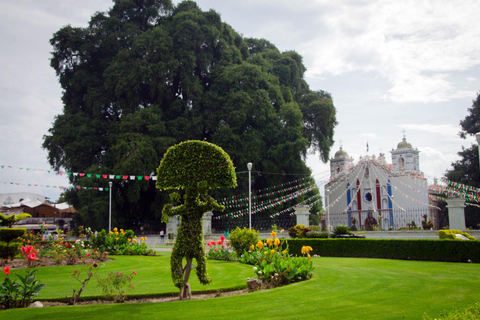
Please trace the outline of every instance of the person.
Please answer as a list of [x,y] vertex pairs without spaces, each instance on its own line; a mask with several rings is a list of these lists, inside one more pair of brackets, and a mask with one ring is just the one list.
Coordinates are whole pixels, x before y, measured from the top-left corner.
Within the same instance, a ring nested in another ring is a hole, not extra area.
[[162,229],[160,232],[160,236],[162,243],[164,240],[164,232]]

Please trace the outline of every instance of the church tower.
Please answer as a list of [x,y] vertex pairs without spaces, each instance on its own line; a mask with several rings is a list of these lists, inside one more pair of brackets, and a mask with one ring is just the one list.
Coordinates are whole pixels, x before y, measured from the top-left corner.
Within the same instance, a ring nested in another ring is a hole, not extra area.
[[352,165],[353,159],[349,157],[348,153],[347,152],[343,150],[342,146],[341,146],[339,151],[336,152],[334,158],[330,159],[330,164],[331,180],[333,181],[343,176],[345,176],[348,170]]
[[390,151],[392,155],[392,163],[393,167],[392,174],[413,173],[420,173],[419,162],[419,153],[418,149],[414,149],[411,144],[406,141],[406,138],[404,134],[402,141],[397,145],[397,149]]

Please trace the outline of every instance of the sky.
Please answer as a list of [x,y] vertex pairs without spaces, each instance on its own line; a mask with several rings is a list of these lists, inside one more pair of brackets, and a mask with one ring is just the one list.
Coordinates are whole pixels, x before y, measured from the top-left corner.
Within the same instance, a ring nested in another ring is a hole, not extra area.
[[[458,157],[457,152],[475,142],[474,138],[463,139],[459,138],[460,125],[480,90],[480,28],[476,28],[480,2],[475,0],[400,1],[372,0],[345,1],[303,0],[296,1],[276,0],[198,0],[197,4],[204,12],[212,9],[219,13],[222,19],[244,37],[263,38],[271,42],[281,51],[293,50],[301,54],[306,68],[305,79],[312,90],[325,90],[332,94],[337,113],[337,122],[331,156],[342,147],[357,162],[360,156],[384,154],[391,163],[390,150],[395,149],[405,134],[407,141],[420,151],[420,168],[429,180],[442,177]],[[63,26],[85,27],[93,14],[98,11],[107,11],[114,3],[109,0],[15,0],[0,0],[0,168],[0,193],[31,192],[48,196],[53,202],[58,199],[63,187],[69,187],[67,176],[56,174],[49,166],[46,151],[42,149],[43,137],[47,135],[55,116],[62,113],[61,89],[54,71],[49,65],[52,49],[48,40]],[[307,161],[320,188],[329,180],[329,164],[321,161],[318,154],[309,154]],[[242,164],[235,164],[238,170],[243,170]]]

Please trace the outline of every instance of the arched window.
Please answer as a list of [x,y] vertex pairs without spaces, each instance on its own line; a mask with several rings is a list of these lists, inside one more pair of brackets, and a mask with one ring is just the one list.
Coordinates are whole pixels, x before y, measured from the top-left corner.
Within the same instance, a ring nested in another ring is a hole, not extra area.
[[404,159],[405,158],[401,157],[399,159],[399,170],[403,170],[404,168],[405,163],[404,165]]

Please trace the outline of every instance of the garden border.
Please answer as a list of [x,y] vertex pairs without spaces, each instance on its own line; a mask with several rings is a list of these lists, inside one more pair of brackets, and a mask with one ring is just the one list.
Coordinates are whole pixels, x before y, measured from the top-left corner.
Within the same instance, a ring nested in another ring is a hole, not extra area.
[[295,255],[301,255],[301,248],[304,246],[310,246],[313,250],[310,255],[316,255],[332,257],[350,257],[373,258],[395,259],[429,261],[454,262],[469,262],[480,263],[480,241],[444,240],[411,239],[303,239],[288,239],[289,253]]

